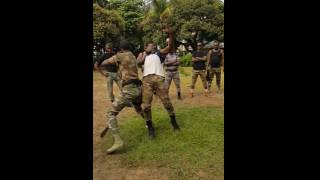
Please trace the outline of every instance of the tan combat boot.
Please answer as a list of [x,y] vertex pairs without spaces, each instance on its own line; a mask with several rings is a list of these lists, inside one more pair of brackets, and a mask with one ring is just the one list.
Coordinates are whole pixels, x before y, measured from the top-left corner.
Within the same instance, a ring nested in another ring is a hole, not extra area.
[[118,133],[113,133],[112,135],[114,138],[114,143],[112,147],[107,150],[107,153],[110,154],[122,148],[124,144],[121,138]]

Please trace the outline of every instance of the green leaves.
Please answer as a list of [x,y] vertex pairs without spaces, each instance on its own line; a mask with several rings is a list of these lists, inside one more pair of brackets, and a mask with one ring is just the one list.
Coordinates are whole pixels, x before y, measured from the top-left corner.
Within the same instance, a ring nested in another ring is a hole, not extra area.
[[111,39],[117,36],[123,31],[125,27],[125,23],[123,19],[119,14],[117,11],[104,9],[97,4],[93,4],[93,38],[96,40],[100,40],[108,37]]
[[152,40],[158,44],[163,44],[163,40],[160,39],[166,39],[159,34],[155,34],[155,29],[161,30],[161,25],[167,24],[175,30],[175,37],[178,42],[184,40],[186,41],[195,48],[196,41],[202,41],[204,40],[211,41],[215,39],[223,41],[223,29],[224,23],[223,8],[223,4],[218,0],[211,1],[201,0],[176,0],[167,2],[164,0],[153,0],[153,7],[149,9],[144,19],[141,24],[145,36],[144,41],[148,40]]
[[187,54],[181,57],[181,65],[182,67],[186,67],[191,66],[192,54],[190,53]]
[[[98,4],[103,4],[103,8],[94,2],[93,20],[94,38],[96,40],[113,41],[118,40],[121,38],[129,40],[136,48],[140,46],[142,51],[143,43],[151,40],[163,47],[166,45],[166,34],[160,30],[167,24],[174,30],[175,36],[175,42],[185,40],[188,46],[190,45],[195,48],[196,41],[201,41],[224,40],[224,4],[219,0],[172,0],[168,1],[164,0],[153,0],[150,8],[145,5],[143,0],[100,0]],[[176,48],[179,44],[175,44]]]
[[[223,34],[224,19],[223,12],[220,8],[224,6],[217,1],[213,1],[212,3],[202,0],[177,0],[178,6],[174,7],[174,11],[172,16],[173,16],[175,24],[179,30],[176,34],[178,39],[184,39],[188,42],[195,43],[194,40],[202,41],[206,39],[210,41],[217,37],[222,37],[218,35]],[[197,37],[192,36],[192,32],[196,32]],[[217,39],[222,41],[224,39]]]
[[142,40],[143,35],[140,27],[139,26],[140,22],[142,22],[144,17],[144,12],[143,7],[144,3],[143,0],[108,0],[108,4],[106,7],[107,9],[117,11],[123,19],[124,21],[124,29],[121,35],[121,38],[124,39],[128,40],[134,47],[139,47],[143,43]]

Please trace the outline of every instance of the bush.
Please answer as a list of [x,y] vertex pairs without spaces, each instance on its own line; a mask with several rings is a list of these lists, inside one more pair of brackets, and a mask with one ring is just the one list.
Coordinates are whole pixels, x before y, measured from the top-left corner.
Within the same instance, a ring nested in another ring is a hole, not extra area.
[[190,67],[191,66],[192,54],[190,53],[187,54],[182,56],[181,59],[181,66],[184,67]]

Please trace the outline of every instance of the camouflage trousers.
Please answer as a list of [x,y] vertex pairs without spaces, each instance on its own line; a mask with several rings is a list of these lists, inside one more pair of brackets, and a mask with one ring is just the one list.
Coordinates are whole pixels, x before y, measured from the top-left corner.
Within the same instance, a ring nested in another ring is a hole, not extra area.
[[166,73],[165,84],[168,90],[169,90],[172,80],[174,81],[177,91],[178,92],[182,91],[181,90],[180,83],[180,79],[179,72],[177,71],[167,71]]
[[207,89],[206,76],[206,70],[193,70],[192,79],[191,89],[194,89],[195,87],[195,86],[198,76],[200,76],[204,89]]
[[120,95],[115,99],[107,113],[107,123],[112,132],[116,133],[117,132],[118,132],[117,116],[121,110],[125,107],[131,107],[131,103],[134,105],[135,111],[139,114],[143,116],[143,114],[141,106],[142,101],[141,92],[141,86],[140,86],[133,84],[129,84],[121,88],[122,89]]
[[121,89],[121,85],[120,80],[118,76],[117,72],[106,72],[108,73],[107,82],[107,93],[109,100],[114,101],[113,86],[113,82],[117,82],[116,83],[119,88],[120,89]]
[[164,107],[167,111],[170,116],[175,114],[173,106],[171,102],[168,94],[168,90],[165,84],[165,78],[161,76],[157,75],[148,75],[144,77],[143,76],[142,85],[142,108],[144,115],[145,121],[152,120],[151,109],[151,105],[154,93],[155,91],[156,95],[160,98]]
[[216,84],[219,90],[221,86],[221,69],[220,67],[218,68],[209,68],[208,71],[209,75],[208,76],[208,85],[210,89],[214,76],[216,76]]

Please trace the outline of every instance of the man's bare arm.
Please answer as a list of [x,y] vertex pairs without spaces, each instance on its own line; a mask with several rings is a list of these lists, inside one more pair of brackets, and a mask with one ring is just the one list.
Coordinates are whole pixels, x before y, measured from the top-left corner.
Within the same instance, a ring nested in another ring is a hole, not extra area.
[[166,59],[164,63],[166,65],[173,65],[177,62],[175,61],[171,61],[171,62]]
[[198,60],[202,61],[206,61],[206,59],[207,61],[206,56],[202,56],[204,57],[197,57]]
[[137,58],[137,63],[141,65],[142,63],[143,65],[146,55],[146,53],[144,52],[142,53],[140,53]]
[[192,57],[192,62],[196,62],[199,61],[198,57]]
[[168,45],[164,48],[159,50],[161,54],[165,54],[169,53],[173,46],[173,33],[171,29],[167,28],[162,31],[169,33],[169,40]]
[[165,60],[164,64],[166,65],[170,65],[176,63],[174,62],[170,62],[166,60]]
[[194,62],[201,61],[206,61],[206,59],[207,61],[206,56],[202,56],[204,57],[192,57],[192,61]]
[[101,65],[105,65],[116,64],[116,63],[113,59],[115,58],[111,57],[108,59],[104,60],[101,64]]
[[177,61],[172,65],[180,65],[180,58],[177,58]]
[[98,64],[98,62],[95,62],[94,66],[97,71],[98,69],[98,71],[101,75],[106,76],[106,75],[101,69]]

